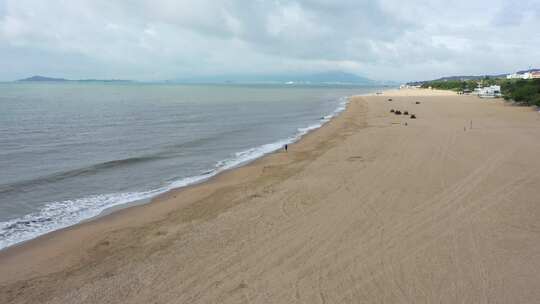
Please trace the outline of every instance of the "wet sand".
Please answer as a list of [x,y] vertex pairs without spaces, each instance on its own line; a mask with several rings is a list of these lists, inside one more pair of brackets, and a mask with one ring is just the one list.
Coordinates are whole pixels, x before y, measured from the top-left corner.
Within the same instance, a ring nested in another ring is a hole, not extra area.
[[[150,204],[124,209],[99,219],[56,232],[0,252],[0,303],[388,303],[540,303],[540,167],[540,115],[529,108],[508,106],[499,100],[487,100],[430,90],[386,91],[382,96],[354,97],[347,110],[322,128],[304,137],[299,143],[240,168],[226,172],[205,183],[163,195]],[[392,108],[417,114],[417,120],[389,113]]]

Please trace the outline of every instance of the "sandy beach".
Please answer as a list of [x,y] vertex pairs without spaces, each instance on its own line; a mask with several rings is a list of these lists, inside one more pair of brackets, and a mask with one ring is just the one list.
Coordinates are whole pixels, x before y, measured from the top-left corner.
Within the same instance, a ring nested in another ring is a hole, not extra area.
[[[510,106],[501,100],[484,100],[471,96],[458,96],[450,92],[427,90],[394,90],[381,95],[354,97],[341,115],[284,151],[276,152],[243,167],[225,172],[202,184],[170,192],[157,198],[151,203],[122,210],[96,220],[55,232],[0,252],[0,303],[540,303],[540,179],[540,114],[530,108]],[[417,119],[391,114],[391,108],[416,114]]]

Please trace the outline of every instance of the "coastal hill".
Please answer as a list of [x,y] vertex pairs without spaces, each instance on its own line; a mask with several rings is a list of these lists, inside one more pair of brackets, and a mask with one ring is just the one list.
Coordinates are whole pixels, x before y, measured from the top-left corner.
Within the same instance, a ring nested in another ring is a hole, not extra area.
[[[429,88],[447,90],[452,90],[458,92],[464,92],[469,93],[475,89],[493,86],[505,100],[514,102],[517,104],[525,106],[535,106],[540,107],[540,79],[531,77],[526,79],[512,77],[508,79],[506,74],[501,75],[473,76],[459,76],[445,77],[434,80],[409,83],[407,85],[412,85],[419,86],[423,88]],[[520,71],[515,74],[520,75],[526,73],[531,73],[540,71],[540,69],[528,69],[530,70]]]
[[[476,80],[480,80],[488,78],[493,79],[503,78],[512,73],[502,73],[504,74],[484,75],[467,75],[451,76],[447,76],[436,79],[430,80],[415,81],[407,83],[409,85],[421,85],[424,83],[429,82],[452,81],[463,81]],[[531,69],[518,71],[515,73],[520,74],[536,72],[540,71],[540,68],[533,68]]]
[[36,75],[30,77],[18,80],[15,82],[121,82],[123,83],[128,82],[132,82],[131,80],[109,79],[87,79],[71,80],[63,78],[56,78],[44,76]]
[[409,85],[421,85],[427,82],[451,81],[464,81],[475,80],[479,80],[487,78],[505,78],[507,74],[500,74],[496,75],[470,75],[450,76],[442,77],[437,79],[431,80],[416,81],[407,83]]

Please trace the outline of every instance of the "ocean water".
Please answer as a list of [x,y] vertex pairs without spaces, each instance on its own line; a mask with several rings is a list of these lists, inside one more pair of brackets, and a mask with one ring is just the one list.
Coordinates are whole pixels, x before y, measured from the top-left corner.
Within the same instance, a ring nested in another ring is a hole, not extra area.
[[380,89],[375,87],[332,86],[249,85],[106,84],[93,83],[0,83],[0,249],[79,222],[98,215],[108,208],[150,198],[169,190],[202,181],[224,170],[243,164],[295,141],[308,132],[319,127],[345,108],[348,96],[373,92]]

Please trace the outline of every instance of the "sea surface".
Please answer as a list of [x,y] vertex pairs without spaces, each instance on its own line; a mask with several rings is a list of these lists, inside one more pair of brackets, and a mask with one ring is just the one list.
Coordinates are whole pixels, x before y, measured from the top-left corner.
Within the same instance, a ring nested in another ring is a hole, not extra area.
[[202,181],[224,170],[241,165],[295,141],[308,132],[319,127],[345,108],[348,96],[379,91],[378,87],[345,86],[245,85],[210,85],[79,83],[0,83],[0,249],[79,222],[96,216],[113,207],[149,199],[166,191]]

